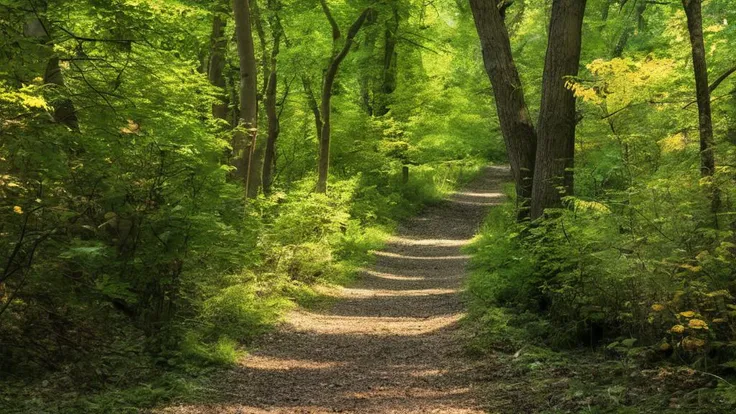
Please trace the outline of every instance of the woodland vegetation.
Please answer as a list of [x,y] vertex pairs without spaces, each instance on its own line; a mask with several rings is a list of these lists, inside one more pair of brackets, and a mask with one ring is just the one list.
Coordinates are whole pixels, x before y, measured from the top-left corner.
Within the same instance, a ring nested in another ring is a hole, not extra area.
[[[633,371],[681,368],[703,380],[681,381],[677,405],[698,399],[685,391],[704,390],[727,413],[736,402],[736,241],[736,59],[736,4],[725,0],[0,0],[0,412],[112,412],[151,405],[192,392],[194,379],[238,359],[243,346],[274,324],[287,308],[319,300],[314,284],[345,282],[401,219],[436,201],[487,163],[511,164],[510,202],[492,211],[471,248],[475,270],[467,285],[469,346],[484,355],[532,346],[537,354],[586,349],[626,363],[629,371],[606,373],[624,378]],[[616,401],[617,406],[634,406],[641,400]]]

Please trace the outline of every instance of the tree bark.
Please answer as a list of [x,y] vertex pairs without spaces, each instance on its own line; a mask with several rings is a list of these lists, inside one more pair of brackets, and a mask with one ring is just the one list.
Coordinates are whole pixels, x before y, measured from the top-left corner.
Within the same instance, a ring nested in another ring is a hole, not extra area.
[[515,181],[518,204],[518,218],[522,219],[528,216],[528,206],[532,191],[532,178],[534,174],[537,136],[525,99],[521,81],[512,55],[509,37],[496,0],[470,0],[470,5],[480,40],[485,69],[492,85],[501,129]]
[[369,29],[369,27],[375,25],[378,19],[378,13],[374,10],[368,16],[364,25],[364,31],[368,31],[361,45],[364,49],[364,57],[360,63],[361,71],[359,75],[361,106],[366,113],[371,117],[374,113],[376,75],[374,69],[374,52],[379,30],[375,29]]
[[[704,43],[702,21],[702,0],[681,0],[687,17],[687,22],[692,52],[694,74],[695,78],[697,101],[699,116],[700,150],[700,169],[702,177],[712,177],[715,171],[714,140],[711,111],[710,92],[707,69],[706,55]],[[713,211],[717,212],[720,206],[720,196],[715,185],[711,198]]]
[[318,142],[321,142],[321,137],[323,124],[319,104],[315,96],[312,88],[310,79],[306,76],[302,76],[302,83],[305,94],[307,99],[307,103],[314,116],[316,131],[316,135]]
[[212,113],[213,117],[224,120],[227,120],[228,100],[228,96],[225,90],[226,84],[224,75],[225,61],[225,51],[227,43],[225,36],[225,29],[226,25],[225,14],[228,13],[228,5],[223,1],[216,6],[213,15],[212,29],[210,43],[210,56],[207,70],[208,78],[211,84],[221,89],[218,95],[218,101],[212,104]]
[[261,11],[257,0],[249,0],[251,8],[252,21],[255,27],[256,34],[260,45],[261,53],[261,59],[260,63],[263,81],[260,89],[258,93],[258,97],[259,101],[265,101],[265,96],[270,74],[270,62],[269,55],[267,52],[267,45],[266,32],[264,29]]
[[[320,107],[322,127],[320,137],[318,168],[318,178],[316,189],[317,193],[326,193],[328,173],[329,168],[331,129],[331,105],[332,91],[338,70],[340,65],[349,52],[355,37],[364,23],[371,10],[366,8],[349,29],[342,48],[333,55],[324,77]],[[337,41],[340,36],[340,32],[327,7],[325,0],[320,0],[328,20],[332,26],[333,36],[333,43],[337,51]]]
[[240,110],[239,124],[234,135],[233,147],[235,158],[234,163],[237,170],[236,174],[244,181],[246,197],[253,197],[257,195],[260,178],[260,170],[255,167],[256,162],[257,126],[257,73],[255,53],[252,33],[251,16],[249,0],[235,0],[233,4],[239,61],[240,65],[240,86],[239,90]]
[[386,115],[389,111],[390,97],[396,88],[397,58],[397,53],[396,49],[398,37],[397,38],[400,22],[400,16],[398,6],[395,1],[391,3],[392,9],[392,15],[391,20],[387,21],[384,33],[384,54],[380,89],[374,111],[375,115],[380,116]]
[[[43,79],[45,84],[54,85],[61,88],[66,88],[63,74],[61,70],[59,57],[53,52],[54,45],[51,36],[51,28],[46,15],[48,7],[48,2],[44,0],[35,5],[31,3],[33,15],[27,22],[24,28],[24,36],[35,38],[46,45],[51,54],[45,67]],[[73,131],[79,132],[79,124],[75,106],[69,98],[60,98],[50,103],[54,109],[53,117],[54,121],[64,125]]]
[[575,100],[573,92],[566,87],[567,78],[578,75],[582,38],[582,29],[586,0],[553,0],[542,88],[542,95],[537,132],[538,137],[532,195],[531,216],[533,220],[540,217],[546,208],[561,206],[561,192],[558,188],[562,186],[566,195],[573,195],[573,179],[575,132],[576,125]]
[[268,132],[263,165],[263,176],[262,181],[264,194],[270,194],[276,153],[276,144],[280,131],[279,117],[277,110],[277,85],[278,81],[277,72],[277,59],[279,54],[281,38],[283,32],[280,24],[277,18],[272,18],[271,23],[273,41],[269,64],[270,66],[265,96],[265,103],[268,126]]

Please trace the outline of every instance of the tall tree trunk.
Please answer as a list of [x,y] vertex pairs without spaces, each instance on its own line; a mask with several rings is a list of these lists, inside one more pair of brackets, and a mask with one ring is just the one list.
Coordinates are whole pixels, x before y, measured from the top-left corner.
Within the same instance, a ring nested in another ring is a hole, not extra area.
[[338,70],[340,65],[349,52],[355,37],[364,23],[371,9],[364,10],[354,23],[350,27],[347,34],[342,48],[337,51],[337,42],[340,37],[340,31],[328,8],[325,0],[320,0],[326,16],[332,27],[334,48],[333,55],[324,77],[320,108],[322,125],[320,139],[318,166],[318,178],[316,189],[317,193],[326,193],[330,154],[331,124],[331,105],[332,91]]
[[321,142],[321,137],[323,125],[322,118],[320,111],[320,107],[315,96],[312,88],[310,79],[306,76],[302,76],[302,82],[304,91],[307,99],[307,103],[309,107],[313,114],[315,123],[316,131],[316,135],[318,142]]
[[251,8],[251,16],[259,42],[261,51],[261,59],[260,63],[263,81],[258,96],[259,101],[265,101],[266,90],[270,73],[270,62],[269,55],[267,52],[267,46],[266,33],[264,29],[262,14],[257,0],[249,0]]
[[[240,117],[239,92],[239,87],[237,79],[239,76],[239,67],[234,66],[226,63],[226,69],[225,73],[229,105],[227,113],[227,120],[232,128],[236,128],[238,126]],[[234,43],[238,42],[234,39]]]
[[578,75],[582,38],[582,29],[586,0],[553,0],[542,88],[542,95],[537,132],[538,136],[532,196],[531,217],[535,219],[541,216],[546,208],[561,206],[561,193],[558,187],[562,186],[567,195],[571,195],[573,190],[573,177],[576,118],[575,107],[576,101],[573,92],[566,87],[567,78]]
[[260,170],[255,168],[257,136],[257,73],[255,53],[253,40],[249,0],[234,0],[233,4],[240,70],[240,87],[239,91],[240,109],[240,115],[239,124],[234,135],[233,149],[235,153],[234,163],[237,170],[237,175],[244,181],[246,197],[253,197],[257,195],[260,178]]
[[519,203],[518,216],[520,220],[528,216],[528,202],[532,193],[532,178],[535,170],[536,134],[525,99],[521,81],[512,55],[509,37],[496,0],[470,0],[470,5],[479,37],[486,71],[492,85],[500,125],[516,185],[517,198]]
[[273,42],[270,58],[270,67],[265,96],[265,103],[268,126],[268,133],[263,164],[263,179],[262,177],[263,190],[265,194],[270,194],[275,160],[276,148],[276,142],[278,138],[280,130],[279,118],[277,110],[277,85],[278,81],[277,72],[277,60],[280,49],[281,36],[283,31],[277,18],[272,18],[271,23]]
[[[79,124],[74,103],[68,98],[60,98],[51,103],[54,109],[53,119],[57,122],[67,126],[71,131],[79,132]],[[65,89],[64,78],[62,74],[58,56],[52,56],[48,61],[44,75],[44,83],[48,84],[52,84]]]
[[[711,113],[710,90],[708,79],[707,66],[702,24],[702,0],[681,0],[687,17],[687,23],[692,51],[693,65],[696,87],[697,102],[699,114],[700,151],[700,168],[702,177],[712,177],[715,171],[714,139]],[[712,196],[712,211],[717,212],[720,207],[720,195],[717,189],[714,185]]]
[[392,17],[386,24],[384,38],[384,56],[381,77],[381,84],[375,110],[375,114],[379,116],[385,115],[389,110],[390,97],[396,88],[397,54],[396,50],[400,20],[400,16],[397,3],[394,0],[391,4],[392,8]]
[[379,30],[373,29],[368,27],[375,25],[378,19],[378,13],[374,9],[368,16],[364,25],[365,37],[360,47],[364,48],[363,58],[359,64],[362,70],[359,74],[360,96],[362,109],[371,117],[374,113],[374,86],[376,82],[376,76],[374,70],[374,52]]
[[211,84],[221,89],[218,94],[218,101],[212,104],[212,113],[213,117],[224,120],[227,120],[228,100],[228,95],[225,90],[226,84],[224,75],[225,61],[225,50],[227,45],[227,41],[225,35],[226,20],[225,16],[228,11],[228,4],[222,1],[216,5],[213,15],[212,29],[210,43],[210,56],[207,69],[208,78]]
[[[62,89],[66,87],[63,74],[60,65],[60,60],[54,51],[54,45],[51,36],[51,29],[49,21],[46,17],[48,6],[48,0],[42,0],[37,3],[31,2],[31,10],[33,14],[26,23],[24,29],[24,35],[28,37],[35,38],[44,43],[47,47],[51,54],[45,67],[43,79],[45,84],[54,85]],[[66,126],[73,131],[79,132],[79,125],[75,107],[72,101],[68,98],[58,98],[51,103],[54,109],[53,118],[55,122],[62,124]]]

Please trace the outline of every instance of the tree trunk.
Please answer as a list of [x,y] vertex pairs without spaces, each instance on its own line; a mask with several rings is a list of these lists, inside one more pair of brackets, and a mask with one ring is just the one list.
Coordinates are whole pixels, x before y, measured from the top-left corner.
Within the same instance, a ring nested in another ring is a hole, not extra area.
[[[48,2],[44,0],[39,2],[35,7],[32,7],[33,16],[29,18],[24,28],[24,35],[27,37],[35,38],[44,43],[51,54],[44,70],[43,80],[45,84],[54,85],[61,88],[65,88],[65,83],[63,74],[61,70],[59,57],[54,52],[54,46],[51,36],[51,31],[50,24],[46,16],[48,6]],[[62,124],[66,126],[73,131],[79,132],[79,124],[74,103],[68,98],[60,98],[51,103],[54,109],[53,118],[55,122]]]
[[470,0],[470,5],[479,37],[486,71],[492,85],[500,125],[516,185],[518,204],[518,218],[522,219],[528,216],[528,201],[531,197],[537,137],[525,99],[521,81],[512,54],[508,33],[496,1],[480,0]]
[[374,111],[377,116],[382,116],[388,113],[391,94],[395,91],[396,87],[397,61],[397,54],[396,50],[400,20],[400,16],[398,6],[395,1],[392,4],[392,18],[386,23],[384,39],[384,56],[382,69],[381,84],[375,109]]
[[[56,122],[63,124],[73,131],[79,132],[79,124],[74,103],[68,98],[62,98],[52,102],[54,113],[53,117]],[[62,74],[58,56],[52,56],[48,61],[44,76],[44,83],[49,84],[53,84],[61,88],[65,88],[64,78]]]
[[561,193],[558,187],[563,186],[565,195],[573,195],[573,179],[575,132],[576,125],[575,100],[573,92],[566,87],[567,78],[578,75],[582,38],[582,27],[586,0],[553,0],[542,88],[542,95],[537,132],[538,137],[532,195],[531,217],[535,219],[541,216],[546,208],[561,206]]
[[360,47],[364,48],[363,53],[364,57],[359,63],[361,70],[359,74],[360,95],[361,105],[362,109],[371,117],[374,113],[375,95],[374,97],[376,78],[374,60],[375,59],[374,52],[379,30],[368,27],[375,25],[378,19],[378,13],[374,10],[368,16],[364,25],[365,37]]
[[[326,193],[330,154],[331,114],[331,103],[332,91],[338,70],[340,65],[350,50],[354,39],[371,11],[370,9],[365,9],[349,29],[343,46],[332,58],[326,72],[323,83],[320,112],[322,125],[321,132],[319,139],[318,179],[316,189],[317,193]],[[322,7],[332,27],[333,33],[333,41],[335,45],[340,36],[340,32],[327,7],[325,0],[321,0]]]
[[253,40],[249,0],[235,0],[233,4],[240,70],[240,87],[239,91],[240,109],[240,115],[239,124],[234,135],[233,147],[235,158],[234,163],[237,170],[236,174],[244,181],[246,197],[253,197],[257,195],[260,178],[260,170],[255,168],[257,136],[257,83],[256,79],[257,73],[255,53]]
[[226,84],[224,75],[225,61],[225,50],[227,45],[227,41],[225,37],[225,30],[226,24],[225,15],[228,11],[228,5],[224,2],[220,2],[216,7],[213,13],[212,29],[210,43],[210,56],[207,70],[208,78],[211,84],[221,89],[218,94],[219,101],[212,104],[212,113],[213,117],[224,120],[227,120],[228,100],[228,96],[225,90]]
[[323,126],[322,117],[320,112],[320,108],[315,96],[312,88],[310,79],[306,76],[302,76],[302,82],[304,91],[307,99],[307,103],[314,116],[316,131],[316,135],[318,142],[321,142],[322,126]]
[[258,93],[258,97],[259,101],[265,101],[265,96],[270,74],[270,62],[269,55],[266,51],[267,47],[266,33],[263,26],[263,19],[259,5],[257,0],[249,0],[251,8],[251,16],[260,46],[261,54],[261,59],[260,63],[263,82]]
[[[702,177],[712,177],[715,171],[714,144],[713,130],[711,113],[710,88],[708,81],[707,64],[704,43],[702,23],[701,0],[681,0],[687,17],[687,23],[692,51],[693,65],[696,87],[697,102],[699,115],[700,153],[700,168]],[[712,211],[717,212],[720,206],[720,195],[715,185],[712,195]]]
[[277,110],[277,59],[280,49],[282,30],[277,18],[273,18],[271,25],[272,29],[273,43],[270,58],[270,67],[265,96],[265,103],[268,126],[268,133],[263,165],[263,176],[262,180],[264,194],[270,194],[275,160],[276,142],[278,138],[280,130],[279,118]]

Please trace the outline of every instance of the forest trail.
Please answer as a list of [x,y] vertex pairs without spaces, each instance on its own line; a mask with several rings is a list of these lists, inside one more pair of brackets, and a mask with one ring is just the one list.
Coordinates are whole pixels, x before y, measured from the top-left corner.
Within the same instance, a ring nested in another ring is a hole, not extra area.
[[460,250],[474,235],[490,207],[503,201],[502,184],[509,181],[509,169],[500,167],[487,167],[474,181],[439,204],[428,208],[418,216],[404,222],[382,251],[376,252],[376,264],[363,271],[357,281],[349,287],[335,290],[336,303],[324,311],[299,309],[291,313],[280,328],[258,341],[255,351],[243,359],[231,373],[218,380],[219,400],[205,404],[165,408],[164,413],[448,413],[485,413],[475,393],[473,363],[465,358],[458,332],[458,323],[464,312],[460,291],[464,280],[468,258]]

